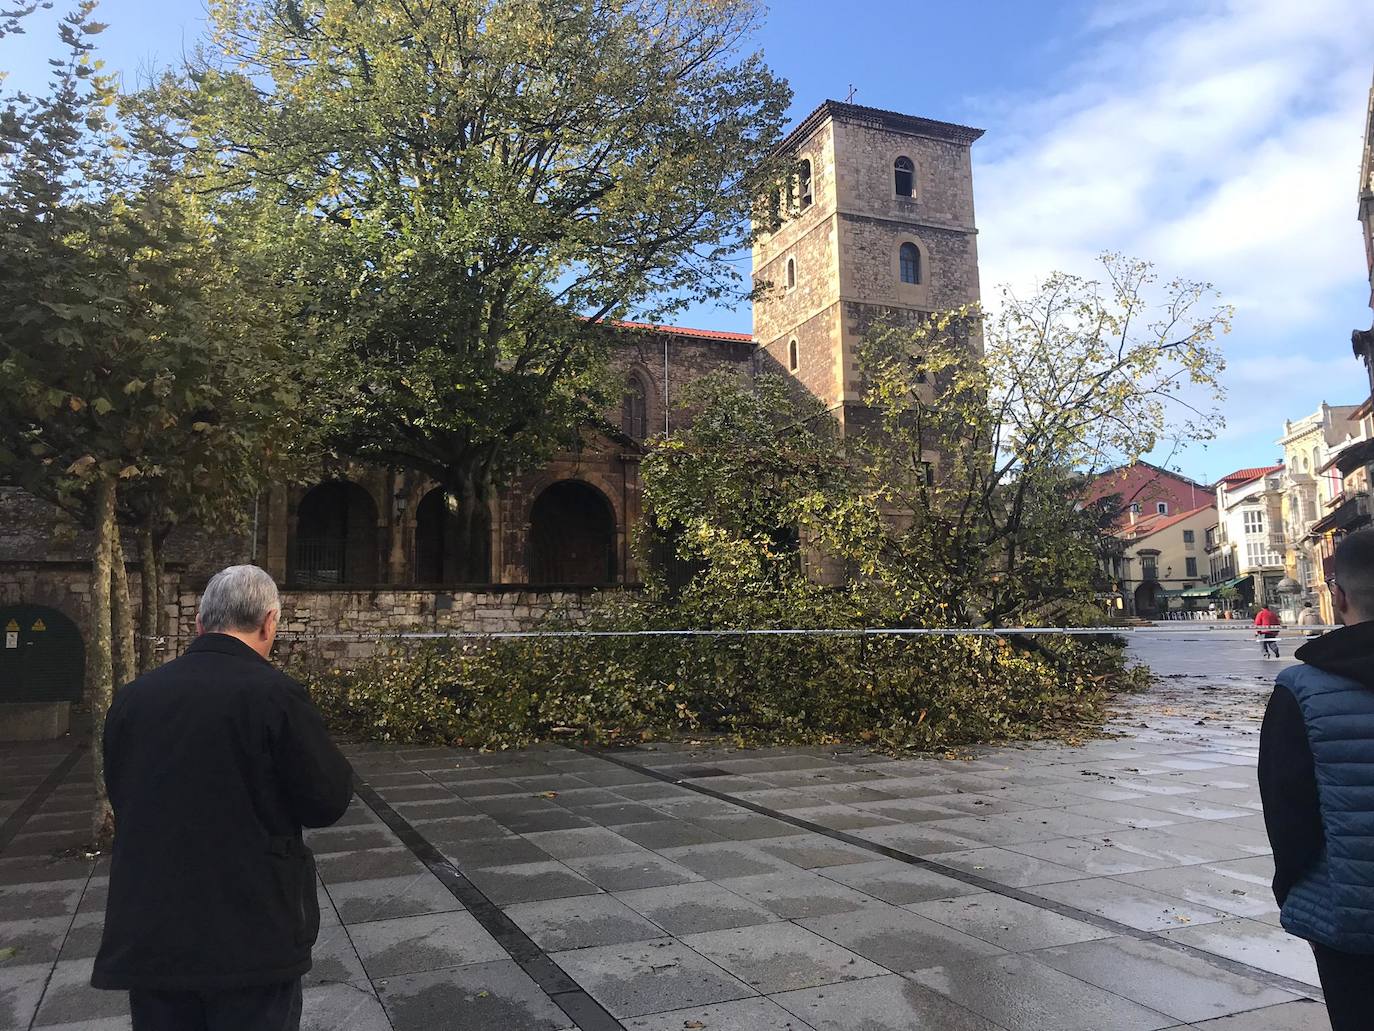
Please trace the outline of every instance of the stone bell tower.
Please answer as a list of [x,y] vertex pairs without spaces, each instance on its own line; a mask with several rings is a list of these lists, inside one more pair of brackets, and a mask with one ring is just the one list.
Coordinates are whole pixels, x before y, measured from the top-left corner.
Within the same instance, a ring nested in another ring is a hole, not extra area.
[[856,417],[862,395],[854,349],[879,315],[917,321],[924,315],[980,300],[971,167],[971,147],[983,130],[828,100],[798,125],[780,146],[795,161],[796,172],[789,196],[778,198],[783,224],[754,245],[752,265],[757,294],[753,310],[753,334],[763,370],[792,375],[830,408],[842,426]]

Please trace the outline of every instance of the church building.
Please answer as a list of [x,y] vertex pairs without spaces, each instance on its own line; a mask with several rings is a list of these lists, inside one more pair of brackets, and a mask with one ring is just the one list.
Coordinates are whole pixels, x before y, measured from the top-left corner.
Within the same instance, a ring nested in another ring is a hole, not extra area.
[[[168,653],[176,653],[193,632],[195,599],[211,571],[235,561],[262,564],[283,587],[285,643],[337,631],[365,634],[425,627],[486,631],[529,627],[555,609],[575,610],[590,589],[639,584],[643,572],[631,541],[641,515],[639,464],[645,439],[681,426],[689,416],[677,401],[688,382],[723,368],[747,378],[769,372],[789,376],[825,403],[843,428],[863,416],[855,347],[877,317],[911,319],[980,300],[970,147],[983,133],[965,126],[828,100],[805,117],[780,145],[797,168],[789,196],[777,198],[781,220],[752,250],[755,300],[752,335],[625,322],[614,327],[614,365],[624,373],[624,403],[611,417],[619,432],[586,430],[582,447],[524,474],[499,494],[490,514],[489,553],[476,563],[489,571],[480,582],[458,582],[454,571],[472,567],[471,556],[458,557],[444,492],[416,473],[350,464],[324,471],[315,486],[274,486],[258,501],[248,536],[214,542],[192,532],[168,543],[165,617]],[[48,614],[47,621],[84,626],[89,545],[21,490],[0,486],[0,616],[13,609]],[[354,641],[331,649],[342,658],[365,654],[371,645]]]

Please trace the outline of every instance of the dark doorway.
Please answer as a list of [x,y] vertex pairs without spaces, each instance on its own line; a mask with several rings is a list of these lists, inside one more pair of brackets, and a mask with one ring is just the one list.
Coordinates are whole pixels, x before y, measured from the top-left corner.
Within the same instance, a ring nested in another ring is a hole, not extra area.
[[530,526],[530,577],[532,583],[551,585],[602,585],[615,581],[615,518],[610,502],[598,489],[580,481],[566,480],[553,484],[541,493],[532,506]]
[[301,585],[375,584],[378,580],[377,509],[368,492],[356,484],[340,481],[320,485],[307,492],[297,507],[296,528],[288,577],[291,583]]
[[20,604],[0,607],[0,695],[0,703],[79,701],[83,695],[85,654],[83,638],[74,622],[57,610],[40,606]]
[[1135,592],[1135,615],[1146,618],[1153,618],[1158,616],[1162,613],[1165,600],[1162,586],[1156,582],[1148,582],[1140,585]]
[[464,542],[457,500],[440,487],[426,493],[416,509],[416,581],[427,584],[487,584],[490,578],[490,522],[488,513],[481,508],[472,530],[472,542]]

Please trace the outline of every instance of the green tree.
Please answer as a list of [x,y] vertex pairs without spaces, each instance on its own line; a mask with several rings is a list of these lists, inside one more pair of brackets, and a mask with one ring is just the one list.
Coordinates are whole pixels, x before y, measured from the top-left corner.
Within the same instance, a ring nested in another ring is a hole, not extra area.
[[298,313],[324,354],[317,406],[332,445],[344,454],[420,471],[438,481],[455,500],[472,579],[482,579],[486,505],[511,474],[566,445],[604,404],[606,332],[596,323],[628,314],[659,320],[689,301],[724,297],[739,288],[740,276],[728,258],[748,241],[751,204],[779,174],[773,154],[790,93],[745,46],[760,14],[754,0],[271,0],[224,0],[212,8],[215,28],[211,53],[180,81],[164,81],[146,99],[175,120],[169,138],[190,140],[189,166],[220,203],[254,202],[283,279],[307,284],[313,299]]
[[[267,469],[268,427],[293,396],[269,360],[274,319],[261,317],[264,305],[246,290],[251,281],[234,262],[223,224],[203,218],[156,151],[138,149],[142,133],[124,130],[112,115],[118,97],[92,57],[92,38],[104,27],[90,20],[94,3],[86,0],[60,23],[66,59],[56,63],[50,91],[9,97],[0,122],[4,159],[0,196],[0,467],[7,478],[56,505],[93,532],[90,693],[97,767],[93,836],[101,842],[112,828],[101,775],[100,732],[113,689],[136,672],[132,615],[119,523],[133,514],[160,526],[189,514],[205,518],[235,512]],[[155,591],[143,614],[148,634],[157,610]]]
[[1085,489],[1095,469],[1141,457],[1167,438],[1182,443],[1208,439],[1220,424],[1218,374],[1223,363],[1213,340],[1230,318],[1205,284],[1174,282],[1160,288],[1148,264],[1107,256],[1102,283],[1056,273],[1029,299],[1006,293],[995,317],[966,309],[914,320],[893,315],[873,328],[860,349],[868,416],[853,419],[842,441],[817,405],[773,384],[723,383],[710,388],[703,419],[654,445],[643,465],[646,499],[656,519],[690,528],[680,547],[709,566],[702,587],[722,581],[721,568],[738,572],[720,604],[770,590],[770,526],[796,520],[809,549],[848,571],[845,608],[826,611],[876,625],[977,626],[1095,620],[1112,517],[1110,506],[1085,504]]

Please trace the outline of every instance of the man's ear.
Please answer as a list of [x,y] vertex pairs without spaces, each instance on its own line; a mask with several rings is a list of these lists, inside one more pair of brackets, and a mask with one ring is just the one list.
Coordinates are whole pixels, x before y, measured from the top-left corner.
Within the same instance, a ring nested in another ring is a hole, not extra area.
[[198,614],[195,621],[195,628],[198,636],[205,633],[201,619]]
[[259,629],[260,634],[265,638],[270,638],[275,632],[279,618],[279,614],[276,609],[270,609],[265,616],[262,626]]

